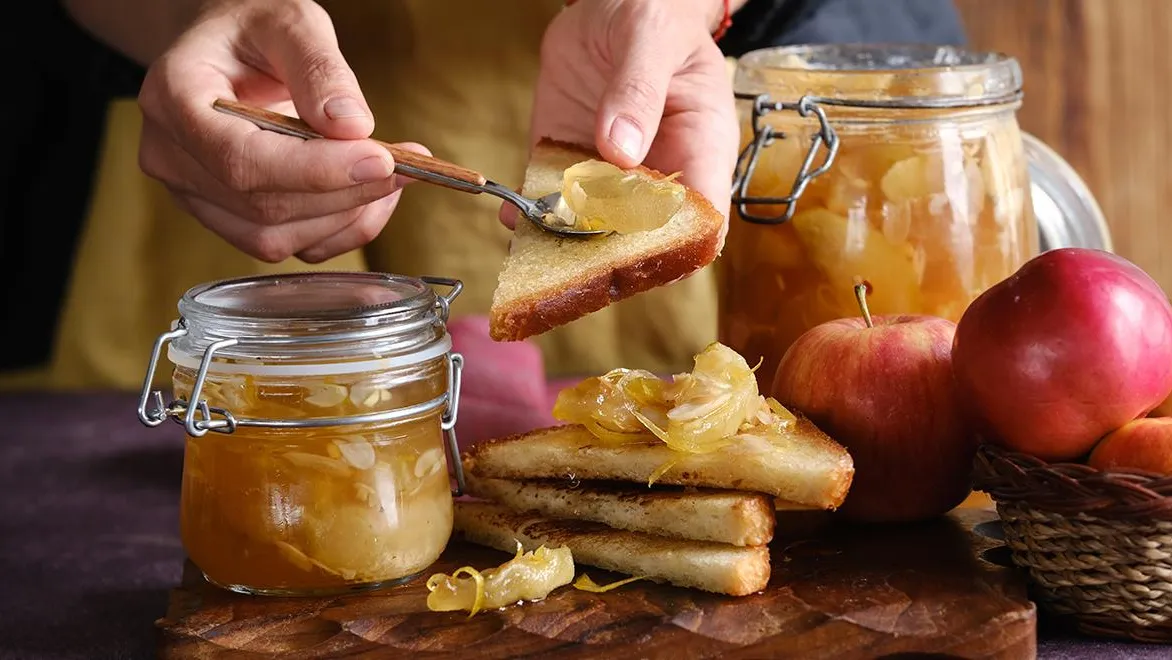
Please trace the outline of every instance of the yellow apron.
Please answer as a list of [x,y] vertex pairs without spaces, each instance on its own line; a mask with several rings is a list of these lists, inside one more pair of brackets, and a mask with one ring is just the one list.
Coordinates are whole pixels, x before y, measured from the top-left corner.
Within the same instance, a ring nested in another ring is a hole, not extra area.
[[[510,233],[496,219],[499,203],[494,197],[469,195],[421,183],[409,186],[383,234],[366,247],[314,266],[293,259],[270,265],[241,254],[175,206],[162,186],[141,173],[136,162],[141,117],[134,100],[115,101],[110,110],[91,201],[48,366],[27,372],[0,374],[0,388],[139,388],[152,342],[177,315],[175,303],[187,288],[208,280],[265,273],[328,269],[376,270],[411,275],[435,275],[462,278],[467,288],[453,308],[453,316],[487,313]],[[493,2],[414,0],[338,0],[322,2],[333,18],[343,52],[355,70],[376,117],[376,137],[390,141],[412,140],[427,145],[434,154],[480,170],[498,181],[521,183],[525,166],[532,95],[542,31],[563,3],[559,0]],[[537,338],[552,376],[596,373],[620,366],[673,371],[690,369],[690,357],[715,337],[716,294],[711,268],[691,278],[633,298]],[[163,368],[156,382],[166,385],[170,374]]]

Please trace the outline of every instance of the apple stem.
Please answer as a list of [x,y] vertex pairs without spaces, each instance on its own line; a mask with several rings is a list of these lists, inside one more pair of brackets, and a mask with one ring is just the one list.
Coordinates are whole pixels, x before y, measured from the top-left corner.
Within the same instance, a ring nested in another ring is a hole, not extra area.
[[855,284],[854,289],[855,295],[862,313],[863,318],[868,328],[873,328],[873,321],[867,303],[867,296],[869,292],[870,286],[869,282],[861,281]]

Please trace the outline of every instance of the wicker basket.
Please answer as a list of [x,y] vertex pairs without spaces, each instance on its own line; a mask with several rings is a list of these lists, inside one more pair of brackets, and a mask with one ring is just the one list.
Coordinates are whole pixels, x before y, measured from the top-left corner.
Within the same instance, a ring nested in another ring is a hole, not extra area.
[[995,501],[1014,563],[1028,570],[1035,599],[1044,611],[1072,623],[1084,634],[1172,644],[1172,478],[1141,472],[1103,472],[1083,464],[1049,464],[1030,456],[986,445],[978,451],[974,476],[976,489],[987,492]]

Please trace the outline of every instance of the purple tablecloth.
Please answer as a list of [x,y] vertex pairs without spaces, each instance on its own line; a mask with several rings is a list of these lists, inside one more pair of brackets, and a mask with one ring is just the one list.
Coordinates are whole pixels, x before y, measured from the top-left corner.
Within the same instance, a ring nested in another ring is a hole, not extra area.
[[[179,581],[183,557],[177,526],[182,428],[169,423],[157,429],[144,428],[136,419],[134,397],[122,394],[66,395],[0,395],[0,658],[141,658],[154,656],[156,637],[154,621],[164,613],[168,589]],[[1103,642],[1043,634],[1039,642],[1039,658],[1170,658],[1172,648]]]

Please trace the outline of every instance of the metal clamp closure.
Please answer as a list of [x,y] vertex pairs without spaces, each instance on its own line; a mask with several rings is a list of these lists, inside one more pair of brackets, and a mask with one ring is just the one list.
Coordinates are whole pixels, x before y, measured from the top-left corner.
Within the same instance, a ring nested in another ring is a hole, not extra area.
[[[768,94],[735,93],[736,99],[753,101],[751,120],[753,138],[739,154],[734,177],[732,202],[743,220],[758,224],[779,224],[790,220],[794,214],[796,203],[812,179],[826,173],[833,164],[839,148],[839,137],[827,118],[822,106],[835,106],[859,109],[906,110],[959,110],[1007,106],[1021,102],[1022,96],[1020,88],[979,99],[961,98],[867,99],[844,99],[807,95],[802,97],[795,103],[773,101]],[[812,138],[810,147],[796,176],[790,192],[786,197],[750,197],[747,191],[762,150],[771,145],[775,139],[786,139],[786,135],[763,123],[762,118],[768,113],[782,110],[796,111],[801,117],[809,117],[812,113],[818,121],[819,129]],[[758,215],[747,210],[750,205],[785,205],[783,213],[776,216]],[[824,148],[826,153],[819,166],[814,167],[818,151]]]
[[[390,410],[338,417],[305,419],[277,419],[239,418],[227,409],[209,406],[207,400],[201,398],[210,366],[217,351],[241,343],[238,339],[225,339],[210,344],[204,352],[189,396],[194,405],[180,398],[164,404],[162,392],[151,387],[164,346],[169,342],[186,335],[188,331],[182,319],[174,330],[161,334],[154,342],[137,409],[139,420],[148,427],[158,426],[169,418],[183,425],[189,436],[200,437],[211,431],[230,435],[240,426],[272,428],[317,428],[331,426],[408,421],[442,409],[441,428],[445,435],[446,449],[452,462],[457,485],[452,494],[457,497],[463,494],[466,484],[455,431],[464,360],[462,355],[449,351],[446,355],[448,366],[447,392],[427,401]],[[459,293],[460,286],[457,281],[448,297],[443,297],[445,316],[448,303]]]
[[420,280],[432,286],[446,286],[450,289],[447,295],[437,295],[437,313],[441,320],[446,323],[449,317],[450,304],[457,298],[462,291],[463,287],[462,281],[457,279],[425,276],[420,278]]
[[445,433],[448,453],[453,464],[453,469],[456,480],[456,487],[453,491],[453,495],[458,497],[463,495],[466,485],[455,429],[458,416],[460,388],[461,388],[464,359],[460,353],[449,353],[449,380],[447,404],[441,423],[441,427]]
[[[827,172],[835,160],[839,146],[839,137],[829,122],[824,111],[812,96],[804,96],[795,103],[773,101],[767,93],[760,95],[737,93],[737,99],[753,101],[751,120],[753,138],[739,154],[734,177],[732,201],[742,219],[757,224],[779,224],[790,220],[794,215],[796,203],[812,179]],[[784,197],[751,197],[747,191],[762,151],[778,139],[788,139],[785,134],[762,122],[762,118],[769,113],[782,110],[793,110],[803,117],[815,116],[819,123],[819,130],[812,138],[810,147],[796,176],[790,193]],[[784,211],[778,216],[759,215],[748,210],[749,205],[785,205]],[[813,167],[819,150],[825,147],[826,153],[820,165]]]

